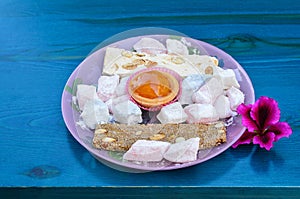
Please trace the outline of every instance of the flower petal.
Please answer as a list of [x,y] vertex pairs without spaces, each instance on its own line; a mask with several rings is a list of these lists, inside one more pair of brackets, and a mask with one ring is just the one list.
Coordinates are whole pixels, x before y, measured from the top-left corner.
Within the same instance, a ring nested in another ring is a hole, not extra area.
[[242,114],[242,124],[249,130],[247,131],[253,132],[258,130],[259,129],[255,121],[251,118],[250,114],[252,106],[252,104],[247,105],[243,104],[241,104],[237,107],[237,111],[241,116]]
[[263,131],[271,125],[275,124],[279,121],[280,117],[280,110],[279,110],[277,102],[273,99],[268,97],[262,96],[254,103],[251,109],[250,115],[256,122],[260,130]]
[[252,138],[256,135],[255,134],[250,132],[246,130],[242,136],[231,146],[234,148],[236,148],[238,145],[243,144],[250,144],[252,142]]
[[270,126],[271,127],[267,130],[270,132],[273,132],[275,135],[275,140],[273,141],[277,141],[283,137],[288,137],[292,134],[292,130],[288,123],[284,122],[279,122],[275,124]]
[[261,148],[266,148],[264,149],[269,150],[273,147],[273,143],[275,139],[275,134],[272,132],[267,132],[263,135],[258,135],[254,136],[253,140],[253,144],[259,144]]

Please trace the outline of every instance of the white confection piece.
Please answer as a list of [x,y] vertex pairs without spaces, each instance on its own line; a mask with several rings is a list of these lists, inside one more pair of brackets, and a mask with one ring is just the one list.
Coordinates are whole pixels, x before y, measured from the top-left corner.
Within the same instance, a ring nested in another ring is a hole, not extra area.
[[182,163],[194,161],[197,159],[197,155],[199,147],[199,143],[200,139],[199,137],[195,138],[191,138],[185,141],[182,141],[171,145],[164,155],[164,158],[169,161],[172,162],[178,163]]
[[119,76],[117,75],[113,75],[115,76],[101,76],[98,80],[98,86],[97,93],[99,98],[105,102],[106,101],[112,97],[113,97],[114,94],[117,86],[118,86],[119,82]]
[[107,47],[105,51],[104,64],[103,62],[104,66],[104,72],[106,68],[108,74],[113,74],[114,71],[112,67],[108,67],[106,66],[110,66],[114,64],[114,62],[122,56],[121,53],[126,50],[118,48],[111,47]]
[[200,87],[200,89],[193,94],[192,98],[193,102],[197,103],[206,104],[213,104],[216,99],[219,95],[223,94],[223,87],[219,80],[213,77],[214,78],[209,79],[204,85]]
[[157,116],[157,118],[162,124],[171,123],[182,123],[186,121],[187,117],[187,116],[182,107],[180,103],[179,102],[175,102],[175,103],[170,104],[163,107]]
[[177,100],[182,104],[191,104],[193,103],[192,98],[193,93],[198,90],[203,83],[204,83],[205,79],[206,78],[202,75],[199,75],[195,74],[187,77],[182,81],[181,90],[182,90],[180,98]]
[[97,99],[98,97],[96,91],[96,87],[92,85],[88,85],[81,84],[77,85],[77,91],[76,95],[78,102],[78,103],[80,110],[83,110],[85,104],[88,100]]
[[137,52],[145,52],[151,54],[161,53],[165,53],[166,51],[166,49],[164,45],[157,40],[152,38],[143,38],[137,42],[133,47]]
[[141,118],[142,113],[139,107],[131,101],[129,100],[127,100],[113,106],[112,109],[114,110],[112,110],[115,121],[126,124],[134,124],[141,123],[142,121],[142,116]]
[[116,87],[115,92],[116,96],[121,96],[127,94],[126,87],[127,82],[129,78],[129,76],[122,78],[120,81],[119,85]]
[[128,101],[129,100],[129,96],[127,95],[121,95],[123,96],[119,96],[112,98],[112,105],[116,105],[125,101]]
[[109,120],[109,113],[107,105],[102,101],[99,99],[94,99],[86,102],[84,106],[83,111],[80,115],[87,127],[88,127],[91,129],[95,129],[96,125],[102,123],[107,123]]
[[168,49],[168,54],[183,55],[188,55],[189,53],[187,46],[185,45],[181,42],[177,40],[173,39],[167,39],[166,41],[167,51]]
[[212,69],[212,74],[209,75],[211,75],[216,74],[218,71],[218,60],[217,58],[206,55],[198,55],[194,54],[192,55],[188,55],[184,56],[189,63],[194,66],[195,69],[197,69],[197,72],[203,74],[207,74],[208,71],[205,70],[209,67]]
[[222,82],[224,90],[225,89],[227,89],[233,86],[233,87],[240,88],[240,86],[236,78],[234,70],[230,69],[226,69],[218,68],[218,72],[214,76]]
[[230,105],[231,109],[235,111],[240,104],[244,103],[245,97],[243,93],[238,89],[234,87],[232,87],[226,91],[226,95],[229,97]]
[[157,141],[141,140],[137,140],[131,147],[123,156],[123,159],[127,160],[134,161],[151,162],[160,161],[163,159],[163,155],[167,150],[171,144],[167,142]]
[[115,96],[112,98],[111,98],[105,102],[107,105],[110,113],[113,113],[113,106],[114,106],[122,102],[126,101],[130,100],[129,99],[128,95],[123,95],[121,96]]
[[219,117],[215,108],[210,104],[191,104],[184,108],[184,110],[188,117],[187,119],[187,123],[207,123],[216,121],[220,118]]
[[220,119],[228,118],[229,117],[233,115],[231,114],[233,114],[231,109],[230,106],[229,98],[223,95],[220,95],[216,100],[214,104],[214,106]]

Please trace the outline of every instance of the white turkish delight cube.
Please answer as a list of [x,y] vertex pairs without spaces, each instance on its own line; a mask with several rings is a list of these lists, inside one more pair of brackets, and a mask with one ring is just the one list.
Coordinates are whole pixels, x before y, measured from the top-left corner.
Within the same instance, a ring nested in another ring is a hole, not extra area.
[[193,103],[192,98],[193,93],[197,91],[203,84],[205,81],[205,76],[196,74],[195,75],[191,75],[187,77],[182,81],[181,88],[181,95],[178,100],[181,104],[191,104]]
[[183,55],[188,55],[189,53],[187,46],[182,43],[181,41],[173,39],[167,39],[166,41],[167,51],[168,49],[168,54]]
[[157,40],[152,38],[142,38],[142,39],[137,42],[137,43],[133,45],[134,50],[136,50],[138,52],[143,52],[151,54],[164,53],[166,52],[166,49],[164,45]]
[[136,104],[129,100],[127,100],[113,106],[112,109],[114,120],[120,123],[129,124],[134,124],[141,123],[142,121],[142,114],[141,110]]
[[123,159],[132,161],[151,162],[160,161],[163,159],[163,155],[169,147],[171,143],[159,141],[142,140],[138,140],[133,144],[127,152],[123,155]]
[[162,124],[171,123],[182,123],[186,121],[187,117],[187,116],[182,107],[180,103],[178,102],[176,102],[165,106],[162,108],[157,116],[157,118]]
[[206,104],[213,104],[216,99],[219,95],[223,94],[223,87],[219,80],[213,77],[206,82],[206,83],[200,87],[200,89],[193,94],[192,98],[193,102],[197,103]]
[[214,106],[218,115],[220,119],[228,118],[229,117],[233,115],[231,114],[233,114],[231,109],[230,106],[229,98],[223,95],[220,95],[216,100],[214,104]]
[[98,80],[98,85],[97,92],[98,96],[101,100],[105,102],[106,101],[113,97],[114,94],[117,86],[118,86],[119,82],[119,77],[118,75],[115,75],[111,76],[101,76]]
[[218,68],[218,71],[216,75],[215,76],[220,82],[221,80],[224,89],[227,89],[233,86],[233,87],[240,88],[240,86],[236,78],[236,76],[234,70],[230,69],[226,69]]
[[196,137],[198,138],[191,138],[185,141],[182,141],[171,145],[168,150],[164,153],[164,158],[167,160],[171,162],[178,163],[182,163],[189,162],[197,160],[197,155],[199,147],[199,144],[200,138]]
[[80,110],[83,110],[84,106],[86,102],[93,99],[97,99],[98,97],[96,91],[96,87],[92,85],[90,85],[78,84],[77,87],[76,97],[78,102],[78,107],[79,105]]
[[111,98],[104,103],[106,103],[108,107],[110,112],[113,113],[113,107],[116,105],[125,101],[128,101],[129,100],[129,96],[127,95],[124,95],[120,96],[115,96],[112,98]]
[[125,95],[127,94],[126,87],[127,82],[129,78],[129,76],[126,77],[122,78],[121,78],[120,82],[116,88],[115,91],[116,96],[120,96]]
[[240,104],[244,103],[245,98],[244,93],[240,90],[232,86],[231,88],[226,91],[226,95],[228,96],[230,103],[230,105],[231,109],[235,111]]
[[103,123],[107,123],[109,121],[110,117],[107,105],[102,101],[99,99],[93,99],[88,101],[87,101],[84,106],[83,111],[80,116],[83,120],[83,121],[86,125],[88,127],[91,129],[95,129],[97,124]]
[[219,117],[215,108],[215,107],[210,104],[192,104],[185,107],[184,110],[188,117],[187,119],[187,123],[207,123],[216,121],[220,118]]

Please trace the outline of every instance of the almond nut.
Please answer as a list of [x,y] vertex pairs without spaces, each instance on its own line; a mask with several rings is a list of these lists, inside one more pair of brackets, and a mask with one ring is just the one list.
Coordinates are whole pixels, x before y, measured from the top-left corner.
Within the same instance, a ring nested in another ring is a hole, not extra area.
[[213,63],[217,66],[218,66],[218,62],[219,62],[217,58],[213,57],[212,56]]
[[212,75],[213,74],[213,70],[212,66],[208,66],[207,68],[206,66],[205,73],[206,74]]
[[133,70],[137,68],[137,64],[129,63],[122,65],[122,69],[123,68],[127,70]]
[[122,56],[129,58],[133,56],[133,53],[129,51],[122,51],[121,55],[122,53]]
[[107,133],[107,130],[105,129],[96,129],[95,132],[95,134],[102,134]]
[[146,55],[144,53],[138,52],[140,53],[136,53],[136,56],[140,57],[144,57]]
[[108,137],[106,137],[102,139],[102,142],[109,143],[115,142],[116,140],[116,139]]
[[138,65],[143,65],[147,62],[145,60],[141,59],[135,59],[135,61],[134,59],[132,63]]
[[155,66],[158,64],[157,62],[149,60],[147,60],[147,63],[145,65],[147,68]]
[[171,58],[171,61],[176,64],[180,64],[184,63],[184,59],[180,57],[176,56],[175,56]]
[[161,139],[165,138],[165,134],[157,133],[159,134],[155,134],[152,136],[148,138],[151,140],[163,140]]

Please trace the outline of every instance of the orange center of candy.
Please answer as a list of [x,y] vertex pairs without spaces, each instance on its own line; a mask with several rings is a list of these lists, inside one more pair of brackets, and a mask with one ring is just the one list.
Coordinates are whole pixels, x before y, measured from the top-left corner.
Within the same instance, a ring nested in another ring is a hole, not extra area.
[[137,89],[133,92],[136,94],[142,97],[148,98],[149,99],[153,99],[167,96],[172,92],[171,89],[164,85],[160,84],[150,83],[146,83],[136,88]]

